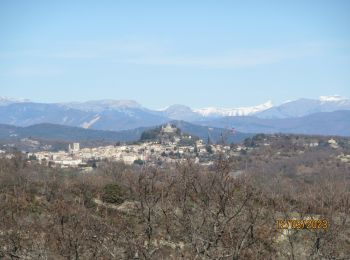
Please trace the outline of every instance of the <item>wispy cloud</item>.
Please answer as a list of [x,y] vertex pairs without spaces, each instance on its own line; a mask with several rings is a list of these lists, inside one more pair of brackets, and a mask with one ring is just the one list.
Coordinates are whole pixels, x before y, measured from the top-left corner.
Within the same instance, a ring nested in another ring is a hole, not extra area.
[[148,57],[141,57],[133,59],[126,60],[127,63],[136,64],[150,65],[173,66],[199,67],[210,68],[233,68],[248,67],[266,64],[276,63],[285,60],[294,58],[293,56],[287,53],[276,52],[272,51],[260,50],[262,51],[245,51],[234,53],[223,54],[210,56],[170,56]]
[[138,57],[134,59],[130,59],[125,62],[135,64],[173,66],[201,67],[206,68],[239,68],[248,67],[278,63],[283,61],[294,60],[319,54],[323,50],[322,45],[309,43],[299,46],[270,49],[245,49],[232,51],[228,51],[224,54],[196,56],[180,56],[176,55],[170,56],[162,55],[164,56],[150,56]]
[[33,67],[19,67],[17,68],[11,68],[3,72],[2,74],[19,77],[36,77],[38,76],[43,77],[54,76],[58,76],[63,74],[63,71],[60,69],[53,68]]
[[60,42],[55,45],[45,46],[39,46],[34,49],[23,49],[7,51],[0,51],[0,61],[2,60],[14,58],[36,58],[59,59],[94,59],[112,57],[143,55],[153,53],[162,53],[164,46],[151,42],[134,41],[124,40],[118,41],[113,40],[109,41],[89,41],[67,42]]
[[[87,42],[70,44],[64,48],[55,48],[48,50],[30,50],[4,54],[0,54],[0,58],[4,57],[8,58],[12,55],[27,57],[46,59],[73,60],[90,60],[105,59],[115,63],[128,64],[158,66],[195,67],[199,68],[226,68],[230,69],[250,67],[272,64],[290,60],[294,60],[317,55],[324,51],[325,47],[319,43],[307,43],[277,48],[226,50],[216,54],[190,55],[183,55],[175,48],[171,49],[159,44],[128,41],[116,42]],[[29,70],[28,74],[35,74],[35,71]]]

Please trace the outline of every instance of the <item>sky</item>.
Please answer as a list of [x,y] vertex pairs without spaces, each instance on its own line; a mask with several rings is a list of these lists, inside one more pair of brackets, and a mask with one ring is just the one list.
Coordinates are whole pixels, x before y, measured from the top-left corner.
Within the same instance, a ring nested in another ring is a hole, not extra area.
[[173,104],[183,104],[196,108],[212,106],[225,107],[252,106],[271,100],[276,104],[299,98],[315,98],[326,95],[339,95],[350,98],[350,1],[344,0],[242,1],[201,0],[135,1],[97,1],[83,0],[69,1],[1,0],[0,5],[0,96],[24,98],[39,102],[61,102],[106,99],[129,99],[134,100],[149,108],[157,109]]

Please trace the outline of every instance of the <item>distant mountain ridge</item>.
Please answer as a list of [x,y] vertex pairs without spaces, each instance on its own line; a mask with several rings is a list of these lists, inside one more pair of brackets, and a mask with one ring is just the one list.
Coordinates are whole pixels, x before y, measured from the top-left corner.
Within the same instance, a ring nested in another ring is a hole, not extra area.
[[61,104],[50,104],[27,102],[22,102],[20,103],[12,103],[5,106],[0,106],[0,123],[21,126],[28,126],[43,123],[62,124],[60,125],[74,126],[99,130],[108,130],[115,131],[133,129],[139,127],[147,127],[165,123],[170,119],[139,107],[98,110],[102,107],[100,105],[97,109],[95,104],[93,109],[85,109],[85,110],[74,108],[75,106],[68,106]]
[[24,99],[12,98],[1,96],[0,97],[0,106],[8,105],[14,103],[29,102],[31,102],[27,99]]
[[[318,99],[301,99],[286,102],[278,106],[273,106],[270,101],[258,106],[235,108],[211,108],[193,109],[190,107],[182,105],[173,105],[161,110],[154,110],[146,108],[134,101],[130,100],[107,100],[80,102],[60,103],[37,103],[22,99],[16,100],[17,99],[0,98],[0,124],[6,124],[24,127],[37,124],[48,123],[98,130],[120,131],[152,126],[160,125],[173,120],[178,120],[203,125],[207,125],[224,128],[233,127],[243,132],[250,132],[252,133],[278,131],[293,131],[293,129],[281,129],[278,125],[283,121],[277,121],[280,119],[285,119],[291,122],[297,122],[296,118],[301,118],[319,113],[342,111],[350,111],[350,100],[339,96],[323,96]],[[323,122],[323,124],[319,124],[320,131],[328,126],[327,122]],[[346,133],[346,129],[340,131],[338,130],[334,133]],[[241,122],[244,122],[245,127],[239,129]],[[346,118],[343,120],[348,120],[347,115],[339,113]],[[306,124],[310,123],[306,121],[298,120]],[[224,121],[229,123],[222,124]]]
[[229,117],[221,118],[205,121],[198,121],[197,124],[222,128],[229,126],[234,126],[239,131],[247,133],[293,133],[298,134],[321,135],[329,135],[350,136],[350,110],[341,110],[343,111],[325,112],[316,113],[301,117],[288,118],[268,119],[253,117]]
[[272,101],[269,101],[265,103],[260,105],[249,107],[229,108],[221,108],[211,107],[192,110],[195,112],[205,117],[214,117],[235,116],[244,116],[253,115],[260,112],[264,111],[273,107]]
[[177,105],[172,105],[164,109],[159,111],[161,115],[162,115],[171,119],[178,120],[192,121],[196,120],[200,120],[202,117],[201,115],[193,111],[190,107],[176,104]]
[[142,109],[141,105],[135,101],[131,100],[112,100],[109,99],[105,100],[101,100],[95,101],[95,100],[83,102],[60,103],[64,106],[85,111],[102,112],[100,111],[109,110],[113,110],[134,109]]
[[350,110],[350,99],[343,98],[339,96],[321,96],[318,100],[308,99],[300,99],[293,101],[287,102],[276,107],[272,107],[256,114],[254,115],[261,118],[292,118],[305,116],[310,115],[314,113],[325,112],[331,112],[339,110]]

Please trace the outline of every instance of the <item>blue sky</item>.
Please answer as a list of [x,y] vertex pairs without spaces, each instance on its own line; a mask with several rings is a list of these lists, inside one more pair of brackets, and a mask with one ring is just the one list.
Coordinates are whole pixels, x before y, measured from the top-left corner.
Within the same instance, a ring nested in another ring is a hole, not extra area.
[[277,104],[284,101],[302,97],[315,98],[322,95],[338,94],[350,98],[350,1],[331,0],[275,1],[179,1],[47,1],[1,0],[0,8],[0,96],[20,97],[42,102],[77,101],[96,99],[133,99],[149,108],[159,108],[172,104],[185,104],[195,108],[210,106],[231,107],[255,105],[270,100]]

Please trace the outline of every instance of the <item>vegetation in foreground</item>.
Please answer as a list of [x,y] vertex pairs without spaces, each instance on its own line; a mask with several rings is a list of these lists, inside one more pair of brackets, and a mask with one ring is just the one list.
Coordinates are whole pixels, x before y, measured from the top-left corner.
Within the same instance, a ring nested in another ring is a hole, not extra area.
[[[107,162],[89,174],[72,169],[56,169],[27,162],[19,154],[11,159],[0,159],[0,258],[9,259],[347,259],[350,255],[350,164],[337,159],[339,154],[349,151],[344,148],[336,150],[327,147],[299,150],[285,141],[269,146],[261,146],[249,153],[230,158],[219,158],[212,167],[202,167],[190,161],[161,168]],[[295,229],[285,230],[277,229],[276,220],[281,219],[303,219],[308,217],[328,219],[329,229]]]

